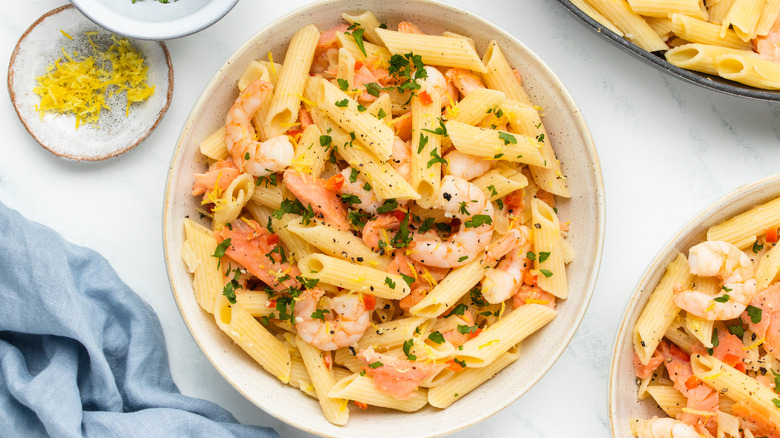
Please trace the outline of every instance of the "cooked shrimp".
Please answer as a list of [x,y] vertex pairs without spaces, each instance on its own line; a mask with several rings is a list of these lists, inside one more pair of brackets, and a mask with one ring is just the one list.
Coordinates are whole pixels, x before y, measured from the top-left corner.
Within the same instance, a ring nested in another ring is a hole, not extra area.
[[693,427],[672,418],[662,418],[654,417],[649,420],[643,420],[637,434],[637,438],[701,438],[701,435]]
[[380,240],[386,243],[388,247],[391,246],[388,241],[390,238],[386,231],[397,231],[400,227],[401,221],[393,212],[381,214],[368,221],[364,227],[362,233],[362,240],[374,250],[384,254],[384,248],[379,245]]
[[344,178],[344,182],[339,191],[344,196],[355,196],[359,199],[359,203],[352,204],[352,207],[357,208],[373,215],[377,214],[377,209],[383,205],[384,200],[378,198],[374,190],[370,188],[366,189],[366,182],[358,175],[355,176],[353,182],[353,169],[349,167],[342,170],[341,174]]
[[432,288],[447,275],[450,269],[431,267],[429,268],[419,263],[416,263],[400,251],[395,251],[395,257],[388,267],[387,272],[395,274],[400,274],[415,279],[410,285],[411,293],[399,301],[399,305],[403,310],[407,311],[423,299]]
[[283,135],[271,138],[264,142],[259,142],[256,138],[255,131],[251,121],[253,116],[271,94],[272,85],[265,81],[258,79],[246,87],[233,104],[226,117],[226,131],[225,144],[237,168],[247,172],[256,177],[265,176],[278,172],[289,166],[294,156],[294,149],[287,136]]
[[691,248],[689,252],[689,263],[691,274],[702,276],[714,276],[722,281],[723,295],[715,302],[714,298],[719,298],[693,289],[675,290],[674,301],[679,307],[696,316],[710,320],[727,320],[739,317],[749,304],[756,292],[756,282],[753,265],[749,257],[732,244],[720,241],[705,241]]
[[411,246],[410,258],[427,265],[444,268],[461,266],[473,260],[489,244],[493,231],[494,208],[482,191],[475,185],[461,178],[448,175],[443,178],[435,208],[441,208],[450,215],[460,219],[461,223],[459,230],[453,234],[445,241],[434,233],[415,233]]
[[314,212],[322,216],[327,222],[344,231],[349,230],[349,223],[346,218],[347,212],[336,192],[327,189],[325,185],[325,180],[319,178],[315,178],[308,174],[292,169],[287,169],[284,173],[283,179],[287,187],[306,208],[310,204]]
[[417,26],[410,22],[403,21],[398,24],[398,32],[413,34],[425,35],[425,33],[420,30]]
[[460,92],[463,98],[476,89],[482,88],[486,88],[481,78],[473,72],[469,70],[458,68],[450,68],[445,72],[445,76]]
[[456,150],[452,150],[443,157],[447,162],[445,169],[445,173],[467,180],[471,180],[484,174],[492,168],[494,160],[489,160],[471,155],[465,154]]
[[750,303],[751,306],[761,309],[761,320],[754,323],[747,313],[743,314],[742,319],[749,324],[749,329],[755,333],[758,337],[764,339],[763,347],[769,354],[780,360],[780,283],[774,283],[756,295]]
[[530,237],[530,229],[522,225],[509,231],[503,237],[492,244],[488,247],[486,259],[490,265],[497,259],[504,256],[497,266],[489,268],[486,272],[482,285],[482,295],[489,303],[494,304],[500,303],[513,296],[523,283],[524,278],[531,266],[531,262],[526,255],[532,248]]
[[[306,290],[299,296],[294,309],[295,325],[298,333],[302,339],[323,351],[330,351],[353,345],[362,337],[365,331],[371,325],[371,311],[367,310],[359,294],[343,294],[330,298],[324,297],[324,290],[316,288],[311,290]],[[318,306],[322,302],[323,306]]]
[[299,287],[299,282],[294,278],[300,275],[298,268],[282,260],[281,254],[271,253],[277,248],[278,236],[272,233],[252,220],[240,218],[226,226],[214,231],[215,238],[221,243],[230,238],[230,243],[225,251],[225,255],[243,267],[250,273],[278,292],[291,287]]
[[241,174],[230,159],[213,162],[209,167],[208,172],[194,175],[195,182],[193,185],[193,196],[197,196],[203,194],[207,194],[204,198],[204,203],[211,201],[210,193],[216,190],[223,191],[229,187],[233,180]]
[[754,39],[753,43],[755,50],[761,57],[774,62],[780,62],[780,17],[777,19],[766,36],[760,36]]
[[426,65],[424,68],[428,77],[420,81],[439,94],[442,106],[448,105],[452,101],[457,100],[457,90],[450,83],[444,75],[435,67]]
[[403,178],[408,181],[410,179],[411,171],[411,147],[410,142],[402,140],[401,138],[396,136],[394,139],[393,147],[391,155],[390,163],[393,168],[400,173]]
[[329,72],[333,69],[334,63],[337,64],[339,44],[338,43],[337,32],[347,32],[348,24],[342,24],[328,29],[322,32],[315,48],[313,63],[312,68],[312,72],[319,73]]
[[521,285],[518,291],[513,296],[513,307],[516,309],[526,304],[536,304],[543,305],[552,309],[555,310],[556,304],[556,297],[553,295],[541,289],[534,284],[526,284]]
[[357,357],[365,363],[365,369],[368,375],[373,378],[374,387],[399,400],[409,399],[414,396],[414,392],[422,382],[436,375],[444,368],[444,364],[413,362],[386,354],[377,353],[370,347],[360,352]]

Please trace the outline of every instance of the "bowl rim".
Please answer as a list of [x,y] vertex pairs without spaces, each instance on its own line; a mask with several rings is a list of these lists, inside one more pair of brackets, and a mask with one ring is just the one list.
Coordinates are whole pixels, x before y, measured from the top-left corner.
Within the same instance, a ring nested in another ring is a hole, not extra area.
[[760,89],[722,78],[716,75],[710,75],[681,68],[670,63],[663,58],[641,48],[627,39],[615,33],[590,17],[576,6],[569,0],[559,0],[557,1],[580,20],[589,29],[605,37],[614,44],[649,64],[673,76],[693,84],[728,95],[763,101],[780,101],[780,90],[775,91]]
[[[590,259],[593,264],[582,287],[583,296],[583,304],[573,316],[573,320],[564,334],[556,344],[555,351],[550,358],[545,370],[537,375],[526,387],[511,398],[462,423],[421,436],[440,436],[463,430],[483,421],[504,409],[524,395],[544,377],[558,360],[570,343],[582,321],[592,298],[600,269],[604,243],[606,209],[603,176],[593,138],[581,110],[561,80],[546,63],[516,37],[482,17],[458,7],[435,0],[407,0],[411,2],[434,5],[468,17],[481,23],[525,50],[530,58],[559,85],[559,91],[567,109],[574,109],[572,116],[586,145],[586,151],[592,161],[592,166],[594,170],[592,178],[596,183],[593,196],[596,200],[594,223],[596,247]],[[207,96],[211,90],[219,86],[223,70],[237,59],[262,34],[297,15],[303,15],[327,5],[344,3],[343,0],[318,0],[292,11],[269,23],[242,43],[219,68],[202,90],[189,113],[182,129],[172,156],[166,181],[166,190],[163,202],[163,227],[162,231],[164,255],[169,283],[180,314],[191,336],[212,365],[230,385],[252,404],[270,416],[303,431],[321,436],[333,436],[304,424],[268,411],[254,403],[250,395],[242,388],[236,385],[228,372],[215,363],[212,352],[208,351],[194,335],[191,329],[192,324],[177,297],[176,285],[173,278],[171,257],[175,257],[166,235],[170,223],[176,219],[169,216],[169,207],[173,202],[173,191],[172,186],[174,165],[185,149],[183,142],[187,133],[195,122],[192,118],[195,111],[206,103]]]
[[[767,176],[749,183],[740,186],[717,199],[697,213],[680,228],[673,235],[661,248],[640,276],[625,306],[621,320],[617,328],[612,350],[607,391],[608,401],[608,411],[611,433],[613,437],[618,438],[618,429],[619,425],[615,416],[615,408],[621,403],[617,398],[618,392],[624,389],[617,386],[618,364],[620,351],[625,343],[630,341],[630,328],[628,324],[639,310],[637,305],[651,294],[656,284],[651,288],[649,282],[658,271],[667,267],[660,263],[667,259],[671,251],[676,251],[679,244],[698,227],[714,216],[718,212],[731,204],[747,193],[754,193],[770,187],[780,185],[780,174]],[[775,191],[780,193],[780,188]]]
[[[224,17],[237,4],[239,0],[220,0],[215,3],[222,8],[214,8],[215,13],[200,21],[196,21],[197,24],[193,27],[187,27],[185,31],[180,29],[175,32],[170,25],[171,21],[157,22],[148,22],[137,20],[132,21],[134,26],[130,27],[125,27],[121,25],[115,25],[112,21],[101,20],[102,16],[89,9],[89,3],[94,0],[69,0],[73,6],[92,21],[108,30],[121,35],[133,38],[147,40],[164,40],[184,37],[201,31],[209,27]],[[186,22],[186,19],[179,19],[175,22]]]
[[170,54],[166,45],[163,41],[152,41],[160,46],[166,61],[165,66],[168,72],[167,77],[168,86],[165,103],[158,113],[153,124],[145,131],[141,133],[129,144],[105,154],[85,157],[59,151],[49,142],[43,141],[29,125],[27,120],[23,115],[14,88],[16,59],[22,44],[30,33],[47,18],[71,9],[77,9],[71,4],[66,4],[51,10],[42,15],[25,30],[18,40],[12,52],[7,72],[7,87],[10,99],[16,113],[21,123],[38,144],[56,156],[71,160],[89,162],[102,161],[119,156],[133,149],[147,138],[157,127],[167,112],[171,104],[174,86],[174,70]]

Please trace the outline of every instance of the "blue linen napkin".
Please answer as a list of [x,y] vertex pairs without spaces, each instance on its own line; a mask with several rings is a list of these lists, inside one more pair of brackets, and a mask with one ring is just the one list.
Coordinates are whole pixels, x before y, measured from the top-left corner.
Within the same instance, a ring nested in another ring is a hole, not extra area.
[[27,220],[0,202],[0,435],[11,437],[48,436],[59,437],[104,436],[117,437],[279,437],[273,429],[238,424],[230,413],[213,403],[184,396],[180,393],[171,376],[161,326],[151,307],[122,282],[106,260],[95,251],[68,243],[53,230]]

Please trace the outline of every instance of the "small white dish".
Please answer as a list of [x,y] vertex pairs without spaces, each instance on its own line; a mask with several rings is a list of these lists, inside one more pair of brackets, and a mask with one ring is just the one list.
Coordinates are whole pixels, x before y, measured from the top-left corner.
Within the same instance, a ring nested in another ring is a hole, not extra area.
[[[369,2],[362,0],[330,0],[315,3],[291,13],[254,35],[229,58],[203,90],[183,127],[171,164],[165,191],[163,232],[166,264],[174,296],[185,323],[202,351],[224,378],[249,400],[272,416],[307,432],[325,436],[352,437],[407,437],[440,436],[476,424],[506,407],[536,384],[561,355],[581,322],[594,289],[603,246],[605,212],[602,176],[595,148],[582,114],[561,82],[541,60],[514,37],[490,23],[468,12],[440,3],[424,0]],[[569,237],[577,256],[567,269],[570,287],[570,297],[557,305],[558,317],[523,343],[522,354],[518,360],[447,409],[441,410],[429,406],[411,414],[377,408],[354,413],[346,426],[336,426],[326,421],[316,400],[270,375],[218,328],[212,315],[202,310],[195,299],[192,276],[180,256],[184,240],[183,221],[185,217],[198,221],[199,200],[192,196],[193,173],[204,171],[206,165],[196,145],[225,123],[225,115],[237,96],[236,82],[251,60],[266,59],[270,50],[274,59],[282,60],[293,32],[313,22],[322,32],[341,22],[341,12],[360,13],[368,9],[392,28],[402,20],[411,21],[430,33],[440,33],[446,30],[473,37],[481,54],[491,39],[496,40],[512,66],[518,69],[533,101],[545,110],[543,120],[567,175],[573,196],[557,205],[561,215],[572,222]]]
[[169,3],[162,3],[156,0],[81,0],[71,0],[71,3],[90,19],[109,30],[128,37],[153,40],[162,40],[182,37],[203,30],[218,21],[234,7],[238,0],[169,0]]
[[[110,43],[110,33],[85,17],[73,6],[67,5],[50,11],[37,20],[20,38],[11,57],[8,72],[8,90],[16,112],[27,130],[42,146],[57,156],[78,161],[98,161],[114,157],[130,150],[146,138],[162,119],[170,104],[173,88],[173,69],[168,51],[164,43],[147,41],[130,40],[133,48],[141,53],[148,67],[147,84],[155,87],[154,94],[145,101],[133,104],[128,114],[122,97],[117,98],[109,110],[104,109],[101,113],[97,125],[84,124],[76,128],[76,116],[47,114],[41,117],[36,108],[42,99],[32,91],[37,85],[37,77],[44,75],[48,66],[64,56],[63,50],[71,54],[74,50],[89,56],[93,50],[85,34],[94,31],[100,32],[91,38],[96,42],[104,40]],[[71,36],[72,40],[65,36],[63,32]]]
[[689,221],[668,241],[640,278],[628,303],[621,322],[613,349],[610,371],[609,388],[609,407],[610,425],[613,437],[620,438],[633,436],[630,431],[630,420],[634,418],[650,419],[654,416],[667,417],[650,396],[641,401],[637,399],[637,388],[633,360],[632,330],[655,288],[660,281],[668,266],[680,252],[686,254],[691,247],[698,243],[706,240],[706,231],[712,226],[720,223],[757,205],[767,202],[780,196],[780,175],[774,175],[741,187],[716,201]]

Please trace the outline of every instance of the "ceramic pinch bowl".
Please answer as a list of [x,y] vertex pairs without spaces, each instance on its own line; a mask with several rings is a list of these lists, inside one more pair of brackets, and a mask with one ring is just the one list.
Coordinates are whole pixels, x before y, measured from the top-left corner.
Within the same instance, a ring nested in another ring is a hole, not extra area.
[[90,21],[70,4],[48,12],[39,19],[21,36],[11,57],[8,72],[8,90],[16,112],[24,126],[40,145],[59,157],[80,161],[98,161],[118,156],[130,150],[146,138],[162,119],[169,106],[173,90],[173,69],[167,49],[162,42],[130,40],[131,47],[140,53],[148,67],[146,83],[154,88],[154,93],[145,101],[132,104],[127,112],[126,93],[110,93],[106,99],[109,108],[103,108],[96,124],[85,123],[77,128],[76,117],[71,114],[60,115],[48,112],[42,115],[37,109],[42,98],[32,90],[38,85],[37,78],[46,74],[48,67],[60,59],[67,61],[66,54],[71,57],[74,51],[83,56],[94,55],[93,43],[100,50],[107,50],[112,44],[111,33]]
[[[593,292],[602,251],[604,227],[604,200],[602,179],[596,151],[584,119],[565,87],[542,61],[511,35],[473,14],[439,3],[417,0],[382,2],[348,0],[318,2],[293,12],[260,31],[239,48],[218,71],[202,92],[183,127],[170,167],[165,195],[163,224],[165,256],[173,293],[184,321],[203,353],[224,378],[251,402],[269,414],[304,431],[324,436],[353,437],[421,437],[447,434],[473,425],[506,407],[536,384],[562,353],[578,327]],[[569,297],[558,304],[558,317],[524,341],[519,359],[444,410],[428,406],[414,413],[405,413],[382,408],[352,409],[346,426],[331,425],[324,417],[319,403],[299,390],[284,384],[263,369],[216,326],[214,316],[202,310],[195,298],[192,277],[181,257],[184,240],[183,222],[186,217],[210,227],[210,222],[196,212],[201,200],[192,196],[193,174],[203,172],[208,164],[199,151],[199,144],[225,124],[226,113],[238,96],[237,81],[251,61],[268,59],[269,50],[277,63],[283,60],[291,35],[311,22],[323,31],[343,22],[341,13],[359,14],[368,10],[392,29],[402,20],[411,21],[428,33],[437,34],[448,31],[473,37],[479,54],[484,53],[490,40],[496,40],[512,67],[518,69],[531,99],[544,110],[543,121],[568,179],[573,196],[556,204],[561,216],[572,222],[569,238],[577,256],[567,269],[570,288]]]

